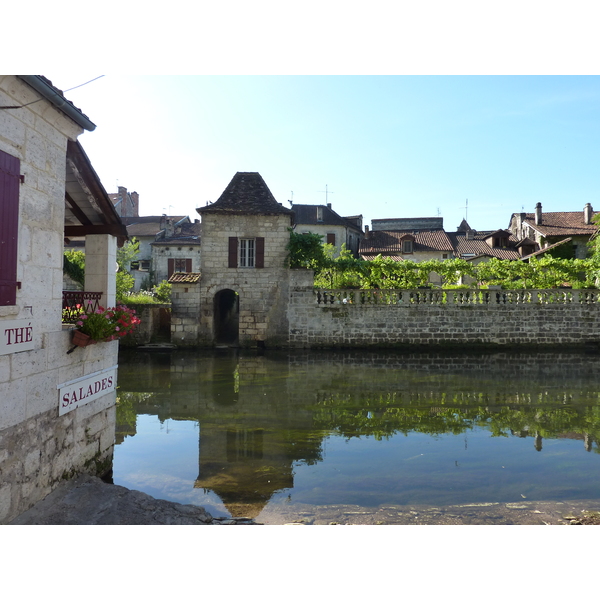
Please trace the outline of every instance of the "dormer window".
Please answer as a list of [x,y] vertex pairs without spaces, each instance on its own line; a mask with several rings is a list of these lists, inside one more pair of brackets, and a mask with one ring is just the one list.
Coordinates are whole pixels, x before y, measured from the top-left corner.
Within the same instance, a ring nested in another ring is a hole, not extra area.
[[317,220],[318,222],[322,222],[323,220],[323,207],[319,206],[317,206]]
[[413,241],[411,240],[403,240],[402,243],[402,253],[405,254],[412,254],[413,252]]

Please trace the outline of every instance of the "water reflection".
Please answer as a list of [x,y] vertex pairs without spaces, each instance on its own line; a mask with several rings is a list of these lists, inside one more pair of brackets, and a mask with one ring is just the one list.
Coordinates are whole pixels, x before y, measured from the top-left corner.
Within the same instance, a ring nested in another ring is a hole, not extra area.
[[[596,356],[581,353],[513,354],[431,354],[302,352],[293,354],[195,353],[178,351],[171,354],[123,352],[120,362],[114,482],[172,500],[190,502],[190,498],[143,488],[120,474],[120,463],[132,452],[141,415],[154,415],[160,423],[192,422],[198,437],[197,476],[182,475],[184,486],[216,494],[231,515],[257,517],[269,502],[400,504],[412,502],[446,504],[474,501],[511,501],[526,496],[533,499],[600,498],[599,469],[600,410]],[[144,454],[161,453],[169,471],[176,472],[179,461],[192,460],[174,445],[170,455],[158,445],[146,444]]]

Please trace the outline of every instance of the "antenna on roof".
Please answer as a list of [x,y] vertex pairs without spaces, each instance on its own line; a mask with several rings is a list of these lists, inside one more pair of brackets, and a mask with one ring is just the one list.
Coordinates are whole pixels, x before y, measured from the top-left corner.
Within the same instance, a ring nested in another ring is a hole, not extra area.
[[468,199],[466,199],[465,212],[465,221],[469,222],[468,221]]
[[324,192],[322,191],[318,193],[325,193],[326,195],[326,205],[328,202],[328,194],[335,193],[333,192],[328,191],[328,188],[327,183],[325,187],[327,189]]
[[291,191],[291,199],[288,200],[288,201],[291,207],[293,204],[293,191]]

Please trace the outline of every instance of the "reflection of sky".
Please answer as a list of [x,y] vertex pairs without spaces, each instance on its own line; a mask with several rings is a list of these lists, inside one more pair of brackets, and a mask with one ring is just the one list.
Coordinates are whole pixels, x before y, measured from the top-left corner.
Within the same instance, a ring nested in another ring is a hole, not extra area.
[[[381,504],[457,504],[475,502],[517,502],[523,500],[553,500],[600,497],[600,456],[594,452],[585,452],[582,440],[544,439],[542,452],[535,451],[533,437],[491,437],[489,431],[482,428],[458,435],[446,434],[435,436],[412,432],[408,436],[398,435],[379,442],[372,437],[346,439],[338,436],[326,437],[323,447],[323,461],[310,465],[294,463],[294,488],[277,492],[270,502],[295,502],[303,504],[356,504],[362,506],[377,506]],[[167,420],[161,423],[156,416],[138,415],[137,433],[115,448],[114,483],[142,491],[158,498],[206,507],[215,517],[229,514],[216,494],[192,487],[199,471],[199,425],[193,421]]]
[[184,504],[200,505],[208,509],[213,516],[229,515],[219,498],[211,492],[205,493],[203,489],[193,487],[198,474],[199,438],[199,427],[197,422],[167,419],[162,424],[155,415],[137,415],[136,436],[128,437],[119,445],[115,446],[113,466],[113,478],[115,484],[144,492],[154,497]]

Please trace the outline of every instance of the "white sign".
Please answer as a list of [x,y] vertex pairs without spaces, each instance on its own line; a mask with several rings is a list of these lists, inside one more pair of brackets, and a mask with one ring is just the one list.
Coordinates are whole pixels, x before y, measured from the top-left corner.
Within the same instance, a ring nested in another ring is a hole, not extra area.
[[59,416],[63,415],[80,406],[86,404],[111,392],[116,389],[116,377],[117,365],[94,373],[81,378],[64,383],[57,386],[59,391]]
[[0,320],[0,355],[2,355],[34,349],[33,332],[33,325],[31,320],[14,320],[8,321]]

